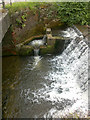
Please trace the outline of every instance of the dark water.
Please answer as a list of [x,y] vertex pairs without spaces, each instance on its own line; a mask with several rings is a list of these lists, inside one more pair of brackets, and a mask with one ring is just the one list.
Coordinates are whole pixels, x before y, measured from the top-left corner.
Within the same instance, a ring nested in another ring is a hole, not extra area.
[[70,37],[72,41],[68,46],[63,52],[62,54],[57,56],[47,55],[43,57],[39,56],[17,57],[16,56],[10,57],[3,57],[3,117],[6,118],[37,118],[46,117],[50,118],[51,116],[56,118],[57,117],[66,117],[66,115],[70,115],[70,113],[78,113],[80,117],[86,117],[87,113],[88,106],[86,105],[88,104],[87,97],[87,76],[88,72],[87,69],[88,51],[88,47],[83,40],[78,42],[74,39],[78,36],[73,29],[66,29],[68,30],[64,31],[63,30],[64,36]]
[[[5,116],[8,117],[12,118],[13,116],[16,117],[26,117],[24,118],[31,117],[35,117],[34,114],[37,116],[41,116],[43,115],[45,110],[47,111],[51,108],[51,104],[49,101],[46,105],[46,101],[42,99],[41,100],[42,104],[38,104],[36,99],[34,98],[34,100],[25,99],[26,96],[24,95],[25,91],[27,95],[27,91],[30,91],[29,96],[29,97],[33,98],[34,97],[33,94],[31,94],[35,91],[38,91],[38,89],[44,87],[43,83],[46,82],[50,83],[44,79],[45,74],[51,69],[50,67],[50,63],[49,63],[46,61],[50,59],[50,56],[46,56],[45,58],[41,57],[7,57],[3,58],[3,93],[3,99],[4,99],[3,103],[6,107],[7,108],[6,111]],[[24,97],[23,99],[21,94],[23,90],[23,97]],[[35,103],[34,101],[35,99]]]

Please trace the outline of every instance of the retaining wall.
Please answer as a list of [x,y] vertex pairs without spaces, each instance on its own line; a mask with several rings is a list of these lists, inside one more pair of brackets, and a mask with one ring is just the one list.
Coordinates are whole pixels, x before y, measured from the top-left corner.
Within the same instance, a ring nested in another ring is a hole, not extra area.
[[5,13],[0,13],[0,44],[2,40],[3,39],[5,34],[6,34],[7,31],[10,26],[11,22],[10,23],[10,18],[8,12],[8,11]]

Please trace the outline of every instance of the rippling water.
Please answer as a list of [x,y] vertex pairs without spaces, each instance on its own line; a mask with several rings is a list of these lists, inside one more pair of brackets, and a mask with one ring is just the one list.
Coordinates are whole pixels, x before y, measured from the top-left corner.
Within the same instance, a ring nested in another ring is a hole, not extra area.
[[48,55],[43,57],[39,56],[31,57],[8,57],[3,58],[3,117],[10,118],[36,118],[45,117],[43,118],[49,117],[47,118],[54,117],[52,118],[60,117],[58,118],[64,117],[64,118],[71,115],[72,113],[76,114],[77,113],[81,117],[87,117],[88,109],[88,53],[89,49],[87,44],[84,41],[84,39],[80,41],[77,39],[82,38],[82,36],[78,36],[76,32],[71,28],[69,28],[64,31],[61,32],[62,36],[67,37],[69,37],[71,42],[61,55],[55,56]]

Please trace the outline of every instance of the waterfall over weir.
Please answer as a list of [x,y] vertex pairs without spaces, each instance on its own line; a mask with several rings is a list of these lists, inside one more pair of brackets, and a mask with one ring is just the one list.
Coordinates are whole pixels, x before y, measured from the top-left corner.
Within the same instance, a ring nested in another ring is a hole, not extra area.
[[[43,99],[52,103],[52,108],[47,112],[44,115],[45,118],[50,118],[51,116],[56,118],[59,117],[64,117],[71,115],[69,114],[73,114],[75,118],[76,117],[75,114],[79,115],[79,117],[83,117],[81,118],[87,117],[88,111],[88,53],[89,49],[87,44],[82,40],[79,39],[84,37],[82,36],[78,36],[74,29],[70,28],[69,27],[66,31],[62,31],[64,37],[70,37],[71,42],[70,43],[66,49],[64,50],[62,54],[57,56],[47,62],[50,62],[52,66],[53,66],[51,71],[45,76],[46,81],[51,81],[49,86],[47,83],[48,82],[44,83],[44,88],[40,89],[34,93],[33,93],[34,95],[37,99],[37,103],[40,104],[40,99]],[[34,99],[33,100],[34,102]]]
[[[88,113],[88,53],[90,53],[90,50],[87,44],[84,42],[85,40],[81,34],[79,36],[78,34],[73,28],[69,28],[63,31],[60,31],[60,35],[64,37],[69,37],[70,39],[69,44],[65,43],[65,48],[62,54],[58,55],[54,55],[38,56],[38,46],[37,42],[39,42],[39,40],[33,41],[32,45],[34,45],[35,55],[36,56],[31,56],[15,58],[14,56],[13,60],[14,62],[11,61],[11,56],[9,59],[10,67],[7,66],[8,58],[5,58],[5,62],[4,62],[6,65],[4,70],[3,68],[3,75],[4,73],[3,80],[3,88],[6,89],[3,96],[3,104],[6,106],[4,107],[6,111],[4,113],[9,119],[9,117],[13,118],[13,114],[15,118],[52,118],[67,118],[67,116],[72,118],[72,117],[76,118],[77,116],[81,118],[83,118],[87,117]],[[10,95],[9,96],[6,101],[6,95]],[[10,74],[10,77],[7,72],[8,70]],[[7,88],[9,91],[9,93],[7,93]],[[20,64],[21,62],[21,68],[20,66],[19,62]],[[17,66],[17,69],[16,67],[12,66]],[[10,106],[13,105],[12,107]]]
[[[53,102],[54,105],[57,100],[59,106],[62,106],[60,105],[61,103],[66,104],[63,106],[68,106],[62,110],[58,111],[59,107],[57,106],[51,109],[45,116],[50,116],[50,115],[56,118],[57,117],[61,116],[65,117],[71,114],[77,114],[80,116],[78,117],[86,117],[88,113],[88,54],[90,51],[87,44],[84,41],[84,39],[80,40],[80,37],[83,38],[83,36],[78,36],[78,34],[71,28],[69,28],[65,31],[63,31],[64,35],[64,37],[69,37],[71,38],[71,42],[61,55],[57,56],[52,60],[49,62],[52,62],[53,65],[52,72],[51,72],[47,75],[46,79],[53,81],[51,85],[45,94],[50,96],[48,97],[51,97],[47,99],[54,101]],[[69,101],[67,102],[63,102],[62,103],[63,99]],[[51,87],[52,90],[50,92],[50,88]],[[67,104],[71,105],[71,107],[67,105]],[[74,105],[73,103],[74,100]],[[75,115],[73,116],[76,117]]]

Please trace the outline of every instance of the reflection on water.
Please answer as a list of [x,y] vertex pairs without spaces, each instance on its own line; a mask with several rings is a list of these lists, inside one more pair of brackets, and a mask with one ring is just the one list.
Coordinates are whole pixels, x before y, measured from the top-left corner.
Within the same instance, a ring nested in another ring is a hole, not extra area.
[[74,39],[78,36],[72,28],[68,28],[67,30],[62,32],[64,36],[69,36],[72,41],[64,51],[61,55],[56,56],[52,56],[48,55],[43,57],[38,56],[30,57],[4,57],[3,60],[3,117],[8,118],[37,118],[46,117],[50,118],[51,116],[55,118],[58,117],[64,117],[64,118],[72,113],[77,113],[81,117],[87,117],[88,102],[87,97],[88,97],[87,93],[88,75],[87,77],[88,71],[88,46],[84,43],[86,42],[80,41],[78,43],[78,41]]

